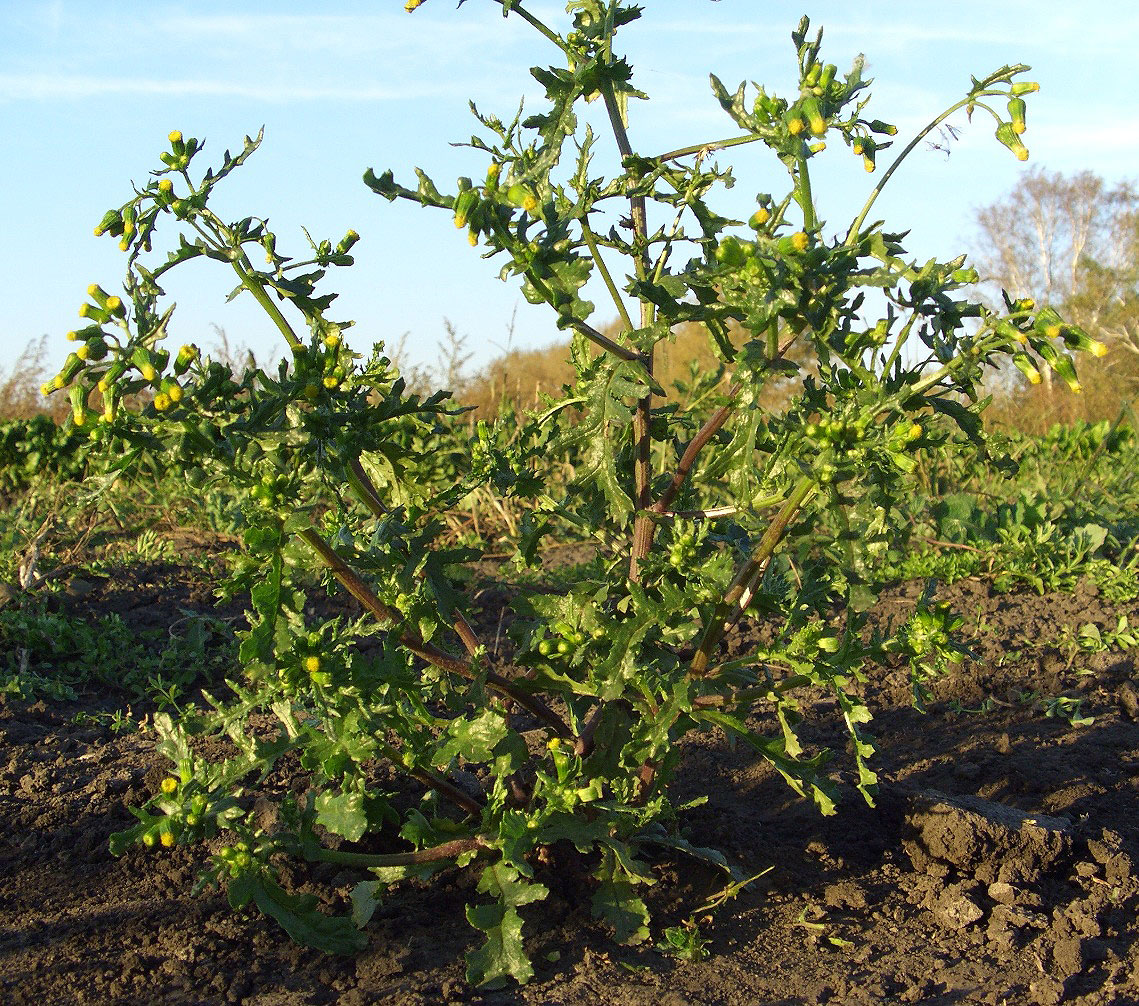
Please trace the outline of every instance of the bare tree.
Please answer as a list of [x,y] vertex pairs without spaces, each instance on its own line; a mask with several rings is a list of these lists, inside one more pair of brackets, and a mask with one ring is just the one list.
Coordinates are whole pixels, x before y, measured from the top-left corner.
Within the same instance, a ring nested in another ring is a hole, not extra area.
[[1112,251],[1119,262],[1103,262],[1088,254],[1081,261],[1077,287],[1066,306],[1073,320],[1099,337],[1113,349],[1125,351],[1130,356],[1121,359],[1119,353],[1115,354],[1114,366],[1109,367],[1131,384],[1139,383],[1139,213],[1133,210],[1120,220],[1121,228]]
[[1000,286],[1016,297],[1031,297],[1039,306],[1050,305],[1070,311],[1080,306],[1087,321],[1105,343],[1119,341],[1120,335],[1100,322],[1105,313],[1087,313],[1094,305],[1093,291],[1108,297],[1135,270],[1137,249],[1134,233],[1139,197],[1130,182],[1111,185],[1090,170],[1069,176],[1039,168],[1028,171],[1010,195],[977,212],[980,254],[976,257],[983,279]]

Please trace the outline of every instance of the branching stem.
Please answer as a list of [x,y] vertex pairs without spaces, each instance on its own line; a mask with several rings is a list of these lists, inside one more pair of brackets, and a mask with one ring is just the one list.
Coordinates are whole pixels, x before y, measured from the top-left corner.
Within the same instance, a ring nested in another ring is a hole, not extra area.
[[[301,530],[300,535],[329,567],[338,580],[377,620],[386,625],[399,626],[403,621],[403,614],[381,602],[367,585],[324,541],[314,528]],[[558,736],[569,739],[573,737],[572,732],[562,719],[539,699],[515,687],[511,681],[493,672],[484,674],[488,687],[510,698],[552,728]],[[410,631],[403,631],[399,636],[399,643],[418,657],[443,670],[473,681],[477,675],[470,662],[434,646]]]

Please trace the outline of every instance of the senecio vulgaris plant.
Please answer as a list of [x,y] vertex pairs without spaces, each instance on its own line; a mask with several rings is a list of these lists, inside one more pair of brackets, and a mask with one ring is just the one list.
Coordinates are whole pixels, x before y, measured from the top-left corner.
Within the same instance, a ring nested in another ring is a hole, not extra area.
[[[74,424],[136,456],[157,454],[195,484],[218,479],[243,496],[245,557],[229,589],[248,588],[251,609],[232,700],[207,696],[213,711],[155,718],[160,750],[176,769],[112,847],[188,844],[227,833],[203,879],[224,885],[234,908],[253,903],[299,940],[338,953],[360,949],[368,919],[391,885],[453,867],[477,871],[479,898],[466,917],[486,938],[468,957],[469,980],[484,985],[531,978],[518,909],[548,896],[540,872],[556,845],[574,845],[592,876],[592,911],[623,944],[648,939],[652,847],[671,847],[729,865],[680,837],[670,788],[686,733],[717,727],[746,744],[827,814],[837,798],[826,751],[807,752],[797,739],[797,695],[819,686],[832,692],[851,735],[855,785],[872,801],[870,714],[856,693],[866,662],[892,652],[909,661],[918,702],[929,678],[957,658],[954,615],[928,598],[892,637],[863,639],[861,612],[872,599],[866,572],[887,547],[918,450],[938,452],[959,436],[981,439],[976,390],[985,368],[1010,357],[1030,378],[1046,365],[1076,387],[1070,349],[1099,347],[1049,308],[1011,299],[999,315],[967,296],[978,275],[961,260],[916,264],[870,211],[887,180],[920,141],[957,110],[993,115],[1003,145],[1024,159],[1025,66],[1007,66],[981,79],[889,161],[895,127],[867,117],[862,58],[841,75],[803,19],[793,33],[800,87],[790,97],[710,81],[735,136],[649,155],[633,151],[626,121],[638,92],[614,41],[641,9],[619,0],[573,0],[568,31],[559,33],[512,0],[495,1],[538,31],[561,63],[531,72],[547,93],[545,111],[507,121],[475,111],[483,131],[470,145],[487,167],[484,182],[463,178],[449,195],[421,172],[412,187],[368,170],[364,180],[379,195],[441,209],[571,335],[577,384],[528,420],[527,436],[509,442],[479,423],[462,480],[443,486],[423,481],[406,433],[428,436],[449,408],[445,395],[412,396],[379,346],[367,360],[350,351],[320,285],[330,267],[351,266],[355,231],[290,259],[262,218],[225,222],[209,208],[215,187],[255,151],[261,136],[205,173],[193,173],[202,145],[175,132],[152,179],[98,225],[128,253],[124,297],[91,286],[75,351],[46,391],[70,389]],[[602,545],[605,575],[517,602],[513,666],[493,665],[453,573],[476,552],[442,545],[440,515],[478,487],[528,504],[517,562],[530,562],[544,535],[570,528]],[[198,257],[223,263],[279,328],[289,352],[276,370],[236,374],[190,347],[162,348],[172,319],[161,285],[168,272]],[[653,378],[654,349],[683,323],[704,326],[730,380],[709,379],[702,409],[680,410]],[[812,161],[827,145],[847,147],[859,169],[886,168],[853,222],[835,233],[821,219],[811,181]],[[759,143],[787,175],[786,195],[759,194],[747,224],[720,214],[714,202],[734,180],[715,152]],[[332,917],[277,883],[277,866],[286,855],[360,870],[351,917]],[[317,619],[304,604],[312,570],[360,603],[361,617]],[[286,755],[305,776],[268,818],[251,807],[258,785]],[[774,620],[772,642],[728,658],[723,638],[746,615]],[[602,140],[576,113],[598,98],[618,157],[611,178],[595,171]],[[581,290],[595,274],[609,293],[621,332],[605,336]],[[577,477],[563,494],[543,482],[542,452],[574,451]],[[760,391],[788,375],[802,378],[783,408],[764,407]],[[232,755],[212,760],[193,742],[207,733],[228,737]],[[158,228],[178,231],[175,250],[157,263],[151,245]],[[402,786],[376,782],[379,763],[405,778]],[[770,714],[773,737],[749,726],[752,713]],[[254,714],[277,721],[276,733],[253,728]]]

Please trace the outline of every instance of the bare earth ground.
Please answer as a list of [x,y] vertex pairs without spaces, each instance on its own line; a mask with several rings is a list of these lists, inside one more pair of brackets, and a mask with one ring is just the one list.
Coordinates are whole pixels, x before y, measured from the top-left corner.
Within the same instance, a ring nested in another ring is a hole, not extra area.
[[[107,835],[132,823],[125,807],[145,801],[166,771],[149,733],[115,734],[101,725],[73,725],[75,713],[108,708],[105,702],[0,706],[0,1003],[245,1004],[261,1006],[476,1003],[545,1006],[671,1006],[919,1003],[932,1004],[1139,1003],[1139,679],[1135,650],[1076,657],[1054,646],[1062,626],[1113,628],[1120,612],[1139,623],[1139,603],[1112,607],[1090,590],[1046,596],[997,594],[973,579],[940,592],[967,618],[977,656],[936,685],[937,701],[924,716],[912,710],[903,669],[873,668],[867,689],[879,751],[875,760],[882,784],[874,809],[850,789],[836,816],[824,818],[796,798],[767,766],[713,733],[688,744],[679,797],[711,788],[712,800],[686,817],[691,840],[723,849],[750,875],[772,868],[703,927],[714,954],[702,963],[683,963],[650,948],[616,947],[590,918],[586,889],[569,874],[542,878],[553,891],[548,901],[524,909],[536,977],[527,987],[480,993],[464,985],[461,955],[476,939],[463,917],[463,903],[477,898],[468,879],[456,876],[394,893],[369,925],[370,947],[354,958],[333,958],[296,946],[266,917],[234,915],[218,892],[189,896],[205,849],[132,850],[117,860],[107,852]],[[180,617],[179,607],[210,611],[212,582],[194,568],[155,564],[136,569],[131,584],[105,584],[71,605],[77,614],[117,611],[133,626],[164,625]],[[722,882],[689,861],[662,859],[650,898],[658,928],[678,923]],[[358,876],[338,868],[298,865],[285,877],[291,888],[320,893],[337,912]],[[1094,724],[1077,728],[1016,699],[1023,690],[1081,696]],[[809,741],[842,749],[845,740],[832,702],[820,698],[807,712]],[[913,583],[888,592],[874,611],[877,620],[905,617],[919,592]],[[510,616],[508,592],[484,592],[481,626],[492,637]],[[985,714],[955,713],[950,700],[976,707],[986,696],[1004,702]]]

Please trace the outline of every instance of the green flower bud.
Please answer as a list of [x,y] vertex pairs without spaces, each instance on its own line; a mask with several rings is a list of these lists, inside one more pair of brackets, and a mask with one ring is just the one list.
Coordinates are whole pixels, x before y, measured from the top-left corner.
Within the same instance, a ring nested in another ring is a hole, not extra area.
[[1049,338],[1059,337],[1063,324],[1063,320],[1057,311],[1051,307],[1045,307],[1038,312],[1033,324],[1035,330]]
[[454,203],[455,210],[454,221],[456,228],[461,229],[467,226],[469,217],[477,205],[479,200],[478,192],[472,189],[467,189],[457,196]]
[[144,380],[148,382],[153,382],[157,376],[157,372],[155,367],[151,353],[144,347],[138,346],[135,350],[131,358],[131,362],[138,370]]
[[111,210],[104,214],[98,225],[94,229],[94,234],[97,238],[105,233],[109,233],[113,236],[118,236],[123,233],[123,218],[120,210]]
[[1011,94],[1015,97],[1019,97],[1031,93],[1039,92],[1039,84],[1036,82],[1016,82],[1011,85]]
[[1079,393],[1082,389],[1076,373],[1074,363],[1068,354],[1060,351],[1050,342],[1045,339],[1032,339],[1032,347],[1046,364],[1066,383],[1072,392]]
[[79,309],[78,313],[80,318],[90,319],[101,324],[110,321],[111,317],[110,313],[105,309],[85,302]]
[[106,357],[108,350],[106,342],[101,337],[92,337],[86,341],[80,349],[86,351],[83,358],[95,362],[101,360]]
[[764,207],[759,207],[749,220],[749,226],[758,231],[771,219],[771,215],[768,209]]
[[747,257],[743,244],[736,237],[729,235],[718,245],[715,251],[715,257],[717,261],[724,265],[735,267],[743,265]]
[[55,386],[57,389],[68,385],[74,378],[84,367],[84,361],[74,352],[69,354],[59,374],[55,379]]
[[1026,344],[1028,339],[1027,334],[1008,321],[1001,319],[996,321],[995,328],[998,333],[1003,336],[1021,344]]
[[827,131],[827,124],[822,112],[820,102],[813,96],[802,99],[802,112],[806,118],[811,134],[815,136],[822,136]]
[[1013,97],[1008,100],[1007,106],[1011,121],[1012,130],[1015,134],[1019,135],[1024,133],[1026,129],[1025,112],[1026,114],[1026,104],[1022,97]]
[[198,351],[196,347],[192,345],[183,345],[179,350],[174,362],[174,372],[176,376],[181,376],[188,370],[191,365],[198,357]]
[[1060,336],[1066,347],[1073,350],[1090,352],[1093,356],[1102,357],[1107,353],[1107,347],[1101,342],[1091,337],[1082,329],[1077,326],[1066,324],[1061,326]]
[[996,138],[1013,152],[1020,161],[1028,160],[1029,152],[1020,139],[1011,122],[1002,122],[995,132]]

